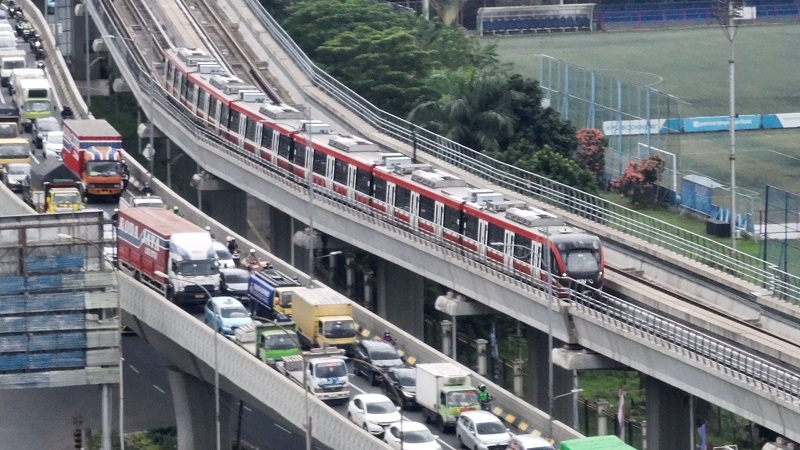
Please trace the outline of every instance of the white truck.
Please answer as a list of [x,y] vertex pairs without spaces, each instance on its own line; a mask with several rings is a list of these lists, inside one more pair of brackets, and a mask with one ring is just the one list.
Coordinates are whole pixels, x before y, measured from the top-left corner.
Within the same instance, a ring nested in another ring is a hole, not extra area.
[[37,78],[31,79],[19,78],[15,78],[14,93],[14,99],[15,103],[20,110],[21,122],[23,129],[27,132],[31,131],[33,121],[38,118],[52,116],[52,87],[48,79]]
[[0,84],[4,87],[10,86],[10,81],[11,74],[14,69],[26,68],[26,52],[23,50],[13,49],[15,50],[6,50],[0,51]]
[[306,389],[319,399],[326,402],[335,403],[345,403],[349,400],[350,392],[350,386],[348,370],[344,356],[344,350],[333,347],[326,348],[316,348],[300,355],[286,356],[274,364],[276,369],[300,386],[303,386],[304,370],[307,385]]
[[469,372],[451,363],[425,363],[416,365],[416,402],[422,407],[426,422],[438,423],[443,432],[455,429],[458,417],[462,411],[480,410],[480,403],[477,389],[471,385]]

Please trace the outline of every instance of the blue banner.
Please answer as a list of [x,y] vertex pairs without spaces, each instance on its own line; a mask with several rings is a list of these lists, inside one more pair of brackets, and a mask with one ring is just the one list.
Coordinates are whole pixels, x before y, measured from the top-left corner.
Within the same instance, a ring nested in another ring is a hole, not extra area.
[[[730,120],[728,116],[714,116],[712,117],[699,117],[683,119],[683,131],[687,133],[694,132],[729,131]],[[736,130],[752,130],[761,128],[761,115],[741,115],[736,118],[735,123]]]

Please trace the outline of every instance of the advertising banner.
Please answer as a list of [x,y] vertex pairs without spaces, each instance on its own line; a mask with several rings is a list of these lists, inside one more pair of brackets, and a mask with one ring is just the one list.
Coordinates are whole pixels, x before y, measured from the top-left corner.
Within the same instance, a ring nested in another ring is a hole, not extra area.
[[606,136],[625,135],[640,135],[649,133],[652,134],[658,134],[665,122],[665,119],[653,119],[649,120],[642,119],[638,120],[606,121],[603,122],[603,131]]
[[[694,132],[728,131],[730,121],[728,116],[715,116],[711,117],[700,117],[688,118],[683,120],[683,131],[687,133]],[[736,130],[752,130],[761,128],[761,115],[739,115],[735,120],[735,124]]]
[[800,113],[785,113],[783,114],[766,114],[762,116],[762,125],[764,129],[800,128]]

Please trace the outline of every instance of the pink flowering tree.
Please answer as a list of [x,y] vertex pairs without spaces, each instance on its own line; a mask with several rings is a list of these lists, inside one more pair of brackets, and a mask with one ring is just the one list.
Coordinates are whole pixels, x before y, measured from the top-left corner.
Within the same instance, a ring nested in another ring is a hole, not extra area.
[[657,186],[656,184],[665,168],[665,159],[659,155],[650,155],[652,156],[638,162],[630,162],[623,173],[619,178],[612,180],[610,185],[611,191],[631,199],[632,203],[636,205],[655,205],[657,198]]
[[577,131],[576,135],[578,143],[578,148],[575,155],[576,162],[583,168],[594,174],[598,182],[602,186],[605,168],[605,152],[608,146],[608,140],[599,129],[591,128],[585,128]]

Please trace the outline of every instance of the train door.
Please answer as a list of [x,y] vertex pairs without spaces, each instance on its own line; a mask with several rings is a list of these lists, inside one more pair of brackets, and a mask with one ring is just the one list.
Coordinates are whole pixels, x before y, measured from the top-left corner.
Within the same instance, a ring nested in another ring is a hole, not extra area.
[[504,230],[503,243],[503,262],[504,266],[513,268],[514,256],[516,248],[514,242],[514,232],[508,230]]
[[487,242],[488,232],[488,222],[480,218],[478,221],[478,234],[477,232],[478,249],[480,256],[485,257],[486,255]]
[[419,223],[419,194],[416,192],[410,191],[409,218],[409,223],[414,230],[418,229]]
[[197,110],[198,86],[194,84],[190,86],[189,94],[188,105],[193,115],[197,115]]
[[352,199],[355,198],[356,186],[357,171],[357,167],[349,163],[347,171],[348,171],[347,178],[347,196]]
[[390,218],[394,218],[394,211],[396,184],[389,182],[387,182],[387,191],[386,198],[387,208],[386,213]]
[[442,237],[444,217],[444,209],[445,205],[440,202],[435,202],[434,207],[434,221],[435,225],[434,229],[436,237],[440,238]]
[[325,187],[329,190],[334,190],[334,172],[335,168],[336,160],[333,156],[328,155],[327,158],[325,174]]

